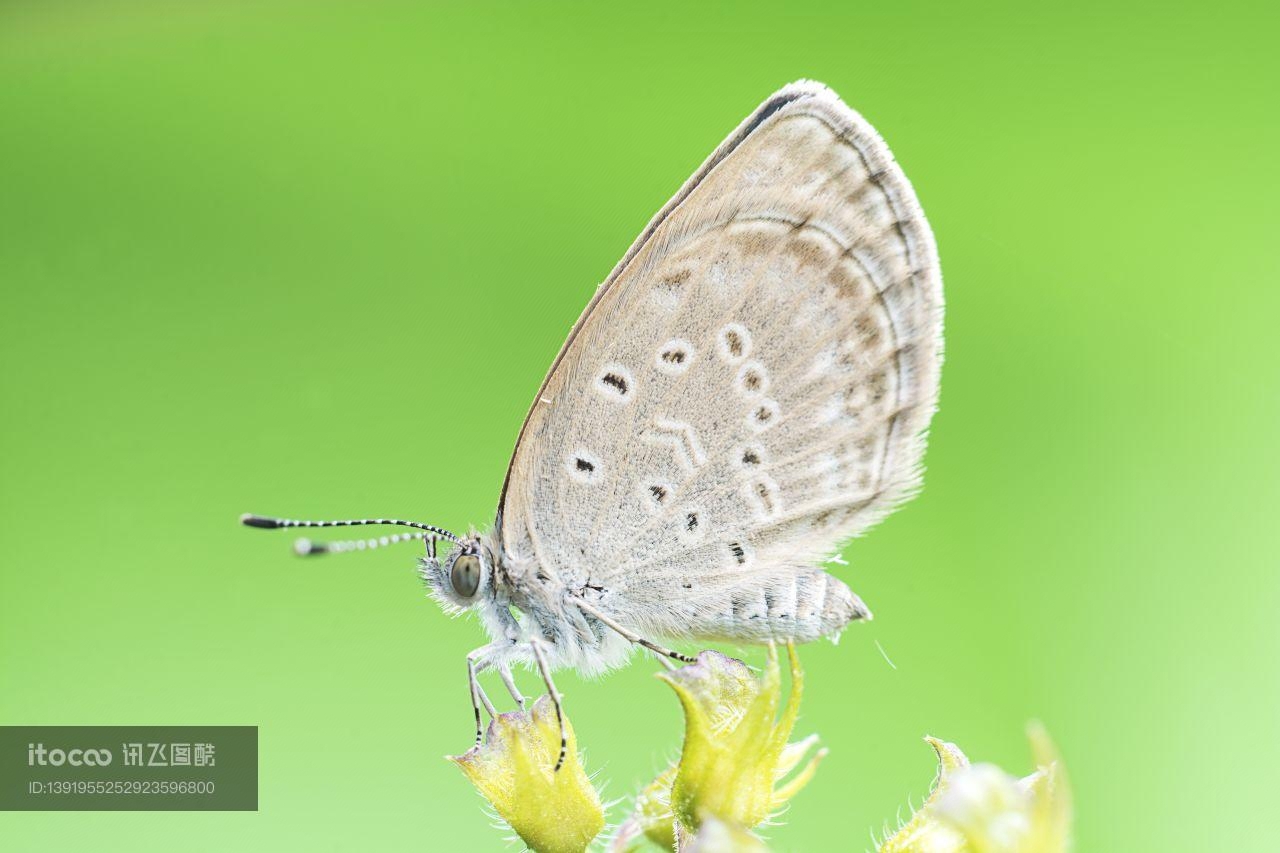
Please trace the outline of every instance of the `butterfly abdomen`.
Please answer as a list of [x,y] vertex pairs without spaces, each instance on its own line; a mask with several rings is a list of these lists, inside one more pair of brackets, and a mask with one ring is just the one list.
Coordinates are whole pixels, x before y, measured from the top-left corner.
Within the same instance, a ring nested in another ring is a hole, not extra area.
[[739,586],[712,607],[699,606],[689,622],[689,633],[693,639],[722,640],[748,643],[787,642],[809,642],[825,637],[836,638],[851,621],[871,619],[870,610],[846,584],[821,569],[807,568],[796,570],[786,568],[763,579],[757,576]]

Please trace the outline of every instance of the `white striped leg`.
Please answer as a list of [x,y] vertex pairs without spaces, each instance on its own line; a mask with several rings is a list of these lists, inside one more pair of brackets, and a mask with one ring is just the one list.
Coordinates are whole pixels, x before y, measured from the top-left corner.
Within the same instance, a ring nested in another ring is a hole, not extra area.
[[580,598],[573,596],[569,596],[568,600],[586,614],[594,618],[632,643],[642,646],[658,655],[685,663],[693,663],[696,659],[687,655],[668,649],[641,637],[617,623],[597,609]]
[[567,749],[567,735],[562,706],[562,698],[552,678],[550,669],[541,646],[541,640],[535,639],[530,642],[530,646],[554,707],[558,724],[560,737],[559,753],[553,771],[558,772],[562,767],[566,757]]
[[482,743],[484,731],[481,716],[481,704],[483,704],[491,719],[496,717],[496,710],[481,687],[476,675],[492,664],[489,655],[491,649],[488,645],[475,650],[467,655],[467,664],[469,689],[476,727],[476,747]]
[[526,698],[519,690],[514,680],[509,663],[504,659],[500,659],[495,665],[503,682],[513,699],[517,704],[521,711],[524,711],[526,706]]

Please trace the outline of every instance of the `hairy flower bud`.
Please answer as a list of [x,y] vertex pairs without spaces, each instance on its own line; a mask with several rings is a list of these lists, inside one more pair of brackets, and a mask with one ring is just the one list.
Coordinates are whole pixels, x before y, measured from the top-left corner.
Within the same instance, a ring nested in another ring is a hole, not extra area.
[[560,733],[553,705],[546,695],[536,701],[530,712],[501,713],[490,725],[483,744],[452,760],[527,846],[538,853],[582,853],[604,826],[604,812],[601,800],[580,762],[573,732],[566,719],[567,749],[564,765],[557,772],[553,769],[559,753]]

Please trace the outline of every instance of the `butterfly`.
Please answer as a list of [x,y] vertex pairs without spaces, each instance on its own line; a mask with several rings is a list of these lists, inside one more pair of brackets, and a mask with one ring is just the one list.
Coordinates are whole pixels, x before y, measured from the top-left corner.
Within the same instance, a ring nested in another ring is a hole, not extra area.
[[348,551],[413,539],[426,542],[419,570],[431,594],[451,613],[476,612],[492,640],[467,656],[471,700],[480,742],[482,706],[495,713],[476,676],[493,668],[522,709],[525,701],[510,674],[513,662],[538,667],[564,726],[552,670],[568,666],[590,675],[620,664],[640,645],[664,659],[693,660],[657,641],[804,642],[838,635],[850,622],[872,616],[858,596],[822,566],[843,542],[874,524],[919,489],[927,426],[936,407],[942,351],[942,288],[935,242],[912,187],[876,131],[823,84],[801,80],[774,93],[738,126],[650,222],[592,297],[553,363],[521,428],[490,530],[461,535],[421,522],[377,518],[327,522],[243,516],[244,524],[267,528],[399,525],[418,532],[327,545],[300,539],[300,554]]

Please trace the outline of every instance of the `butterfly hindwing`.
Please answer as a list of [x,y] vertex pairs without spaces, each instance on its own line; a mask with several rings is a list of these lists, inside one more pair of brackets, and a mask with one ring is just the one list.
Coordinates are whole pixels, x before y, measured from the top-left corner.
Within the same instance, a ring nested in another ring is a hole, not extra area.
[[779,615],[813,622],[797,639],[830,632],[820,612],[827,602],[845,622],[861,614],[856,598],[814,564],[892,509],[918,485],[926,426],[935,407],[941,349],[941,284],[933,238],[909,183],[874,130],[823,86],[801,82],[780,91],[743,123],[649,225],[592,300],[551,369],[521,432],[500,505],[498,536],[513,570],[549,572],[571,589],[602,589],[597,605],[657,634],[761,639],[778,634],[776,627],[752,629],[750,618]]

